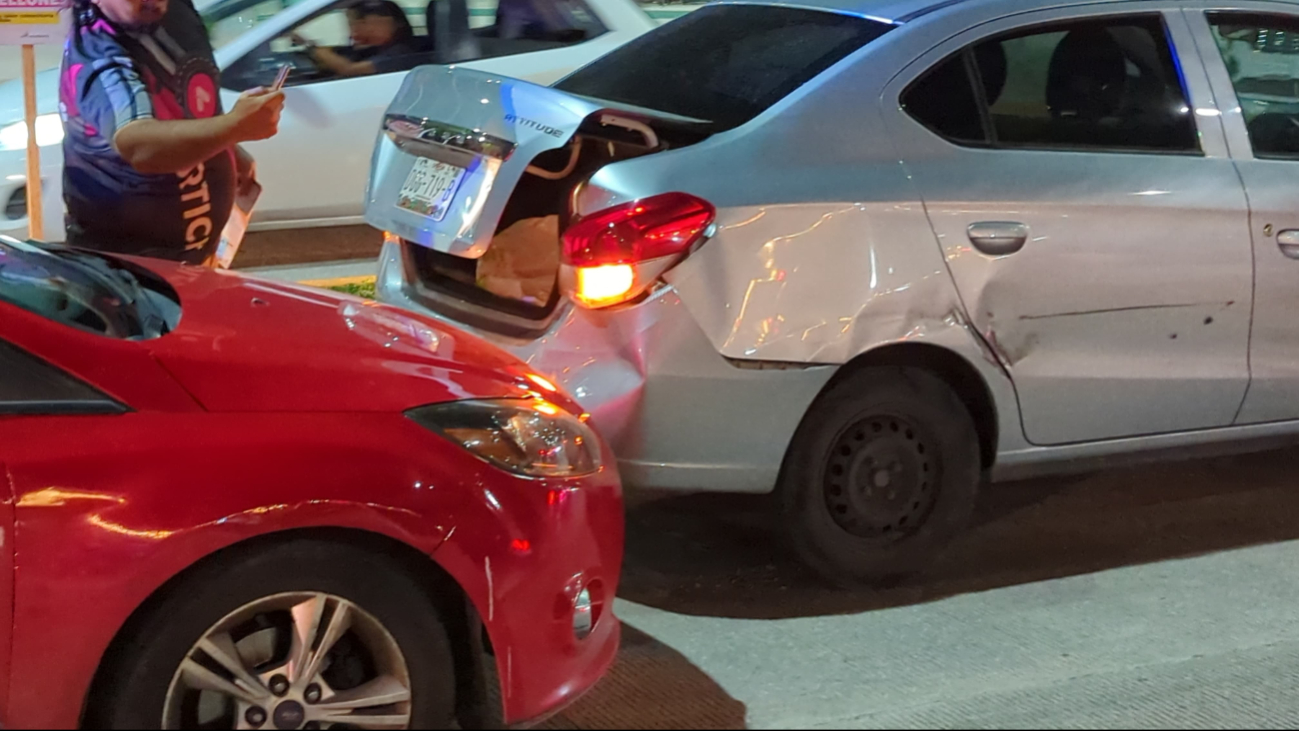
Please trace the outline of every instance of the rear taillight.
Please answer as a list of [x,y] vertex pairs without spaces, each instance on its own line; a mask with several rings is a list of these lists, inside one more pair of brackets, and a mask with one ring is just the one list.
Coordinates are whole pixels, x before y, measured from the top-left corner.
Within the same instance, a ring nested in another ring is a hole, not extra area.
[[715,217],[715,208],[708,202],[692,195],[677,192],[659,195],[603,210],[580,219],[563,234],[563,254],[561,270],[561,284],[569,297],[584,306],[595,308],[609,306],[635,299],[648,289],[661,275],[681,261],[705,236]]

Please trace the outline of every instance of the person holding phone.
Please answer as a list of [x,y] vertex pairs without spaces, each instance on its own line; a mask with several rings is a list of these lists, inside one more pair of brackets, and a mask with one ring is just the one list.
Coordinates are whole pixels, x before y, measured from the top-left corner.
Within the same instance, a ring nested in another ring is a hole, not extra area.
[[74,246],[209,265],[239,189],[255,182],[255,163],[239,144],[275,136],[284,102],[283,91],[260,89],[245,92],[228,112],[222,109],[218,69],[204,25],[191,0],[74,0],[72,31],[65,47],[60,88],[60,110],[64,125],[64,197],[67,208],[67,241]]

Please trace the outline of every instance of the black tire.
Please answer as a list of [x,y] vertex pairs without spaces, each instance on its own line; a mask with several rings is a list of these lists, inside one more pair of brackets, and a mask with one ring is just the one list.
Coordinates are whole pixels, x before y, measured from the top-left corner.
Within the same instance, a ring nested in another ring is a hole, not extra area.
[[943,380],[924,370],[896,367],[873,367],[850,374],[819,396],[802,421],[786,456],[776,493],[783,526],[797,557],[826,580],[844,588],[888,583],[923,569],[970,523],[982,477],[979,442],[972,418],[960,399]]
[[415,580],[380,555],[344,544],[305,539],[296,539],[249,552],[236,549],[202,567],[167,590],[166,597],[139,622],[129,625],[129,635],[114,643],[117,655],[108,659],[87,710],[87,728],[126,729],[160,729],[167,690],[179,665],[196,642],[225,616],[261,598],[287,592],[308,591],[334,595],[346,599],[378,620],[395,640],[405,660],[412,688],[411,727],[432,729],[455,728],[455,665],[448,634],[433,601]]

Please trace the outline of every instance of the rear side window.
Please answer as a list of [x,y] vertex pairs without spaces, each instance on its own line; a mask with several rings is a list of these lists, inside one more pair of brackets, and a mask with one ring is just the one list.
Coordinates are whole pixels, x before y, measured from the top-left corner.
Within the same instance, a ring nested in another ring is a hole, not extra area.
[[[1198,136],[1185,91],[1160,16],[1146,15],[1053,24],[1003,36],[968,47],[920,79],[904,94],[903,103],[911,115],[942,136],[959,143],[974,142],[1004,147],[1170,152],[1199,152]],[[964,81],[954,69],[959,65],[965,67]],[[972,108],[967,99],[972,92],[977,101]]]
[[1256,158],[1299,159],[1299,17],[1288,15],[1233,13],[1210,13],[1209,18],[1219,50],[1230,74],[1247,126],[1248,133]]
[[848,55],[894,27],[878,21],[827,12],[763,5],[709,5],[663,26],[598,59],[557,83],[556,87],[567,92],[708,121],[720,132],[746,123]]
[[919,79],[903,96],[903,105],[910,115],[944,138],[961,143],[986,143],[987,139],[978,100],[974,92],[965,53],[947,58]]

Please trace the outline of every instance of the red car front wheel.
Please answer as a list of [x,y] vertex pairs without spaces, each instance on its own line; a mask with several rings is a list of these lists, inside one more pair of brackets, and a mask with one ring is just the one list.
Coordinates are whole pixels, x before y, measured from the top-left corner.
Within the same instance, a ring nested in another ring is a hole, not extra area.
[[186,578],[138,627],[113,665],[108,682],[90,710],[94,728],[236,728],[241,729],[360,728],[365,729],[452,728],[455,714],[455,667],[447,633],[432,601],[411,577],[378,557],[344,545],[299,540],[281,544]]

